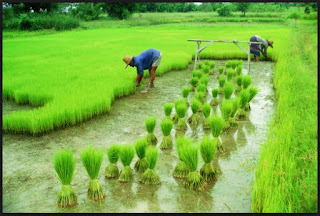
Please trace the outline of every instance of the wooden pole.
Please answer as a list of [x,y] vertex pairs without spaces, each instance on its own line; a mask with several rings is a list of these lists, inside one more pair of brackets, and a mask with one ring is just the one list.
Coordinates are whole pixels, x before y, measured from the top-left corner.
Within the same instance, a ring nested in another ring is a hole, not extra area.
[[250,72],[250,59],[251,61],[250,54],[250,43],[248,43],[248,75]]
[[196,68],[198,57],[198,52],[200,44],[201,43],[197,41],[197,47],[195,55],[195,59],[194,70],[196,70]]

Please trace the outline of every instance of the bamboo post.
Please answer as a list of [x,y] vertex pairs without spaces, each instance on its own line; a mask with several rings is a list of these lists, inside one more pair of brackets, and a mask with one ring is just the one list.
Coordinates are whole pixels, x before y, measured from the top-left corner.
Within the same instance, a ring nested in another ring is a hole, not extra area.
[[250,72],[250,59],[251,61],[250,54],[250,43],[248,43],[248,75]]
[[198,52],[200,44],[201,43],[197,41],[197,47],[195,55],[195,59],[194,70],[196,70],[196,68],[198,57]]

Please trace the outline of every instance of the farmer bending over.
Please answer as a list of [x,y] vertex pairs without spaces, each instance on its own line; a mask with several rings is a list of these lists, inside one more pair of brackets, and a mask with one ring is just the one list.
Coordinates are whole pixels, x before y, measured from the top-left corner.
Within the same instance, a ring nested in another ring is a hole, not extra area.
[[250,47],[250,53],[254,55],[254,58],[256,62],[258,61],[260,56],[260,53],[261,51],[267,61],[267,49],[269,45],[272,49],[273,47],[273,41],[271,40],[266,40],[262,38],[259,36],[255,35],[250,38],[250,42],[260,42],[263,44],[251,44]]
[[153,49],[149,49],[144,51],[139,55],[135,57],[134,57],[127,55],[126,54],[123,60],[126,64],[126,69],[129,64],[132,67],[136,66],[137,68],[136,88],[137,86],[138,88],[143,77],[143,70],[149,69],[150,81],[150,82],[148,86],[149,88],[153,88],[154,86],[155,72],[157,68],[160,64],[162,56],[162,54],[159,50]]

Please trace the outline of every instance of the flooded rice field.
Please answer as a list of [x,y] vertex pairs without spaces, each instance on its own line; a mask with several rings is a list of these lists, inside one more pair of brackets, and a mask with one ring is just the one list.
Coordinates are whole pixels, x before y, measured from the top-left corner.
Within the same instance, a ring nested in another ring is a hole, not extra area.
[[[182,180],[176,179],[171,175],[178,160],[175,145],[172,150],[160,150],[156,169],[162,181],[160,186],[148,186],[140,184],[138,180],[139,176],[135,171],[134,181],[127,183],[120,183],[117,179],[111,180],[105,179],[104,172],[108,162],[106,152],[107,147],[114,143],[134,143],[136,139],[146,136],[145,119],[151,116],[157,116],[157,123],[155,131],[159,146],[163,136],[160,127],[160,121],[164,118],[163,105],[182,97],[181,92],[182,87],[187,86],[192,74],[193,62],[186,70],[173,71],[155,79],[155,88],[145,94],[139,92],[115,101],[109,114],[103,115],[74,127],[56,131],[40,137],[32,137],[24,135],[3,134],[3,212],[10,212],[250,212],[252,183],[254,179],[255,166],[259,157],[260,146],[266,139],[270,121],[275,109],[275,100],[272,80],[274,63],[268,62],[252,62],[250,73],[253,79],[252,85],[259,87],[259,92],[251,102],[251,110],[246,121],[240,121],[237,129],[220,136],[225,152],[221,153],[217,152],[214,163],[219,171],[218,179],[214,182],[209,182],[206,190],[199,192],[190,191],[183,186]],[[78,198],[78,204],[72,208],[66,209],[58,208],[55,203],[61,185],[53,167],[53,153],[62,148],[72,148],[76,159],[76,166],[72,186]],[[104,150],[104,159],[99,176],[99,180],[106,194],[106,198],[100,203],[93,202],[87,198],[87,193],[89,178],[80,160],[80,152],[90,143]],[[204,131],[201,124],[194,128],[189,127],[184,136],[200,141],[206,133],[212,137],[211,131]],[[226,62],[216,60],[215,75],[210,77],[207,101],[211,101],[211,89],[218,86],[218,75],[217,68]],[[9,113],[20,107],[8,102],[3,102],[3,114]],[[246,74],[247,61],[243,61],[243,73]],[[179,134],[173,129],[171,134],[174,138]],[[189,102],[194,95],[193,91],[189,95]],[[220,113],[219,107],[214,107],[215,112]],[[137,159],[136,155],[130,167],[132,167]],[[203,162],[200,156],[199,170]],[[190,106],[187,117],[192,114]],[[26,106],[22,109],[32,109]],[[144,85],[149,82],[146,78]],[[222,100],[219,93],[218,100]],[[118,167],[122,167],[118,161]]]

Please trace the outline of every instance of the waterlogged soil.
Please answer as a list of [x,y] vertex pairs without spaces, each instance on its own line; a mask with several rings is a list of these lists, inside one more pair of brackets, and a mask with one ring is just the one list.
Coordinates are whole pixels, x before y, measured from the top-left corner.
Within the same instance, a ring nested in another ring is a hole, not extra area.
[[[157,123],[155,131],[159,146],[163,136],[160,129],[160,120],[164,119],[163,106],[166,102],[172,102],[181,97],[181,90],[183,86],[187,86],[192,73],[193,64],[189,65],[187,69],[168,73],[155,79],[155,88],[144,94],[139,90],[134,94],[117,100],[113,103],[111,112],[74,127],[61,130],[39,137],[32,137],[24,135],[3,134],[3,212],[10,212],[250,212],[252,184],[261,144],[265,142],[270,121],[275,109],[275,100],[272,80],[274,63],[268,62],[252,62],[250,74],[253,78],[253,85],[259,87],[259,94],[251,101],[251,110],[248,114],[247,120],[238,122],[238,128],[226,134],[220,136],[225,152],[216,154],[214,163],[219,173],[217,181],[209,182],[204,191],[196,192],[184,188],[182,180],[176,179],[171,175],[178,161],[175,145],[172,150],[160,150],[156,169],[161,179],[161,186],[148,186],[138,183],[139,175],[134,171],[134,180],[128,183],[120,183],[117,179],[111,180],[105,179],[104,172],[108,163],[106,153],[108,146],[114,143],[133,143],[137,139],[147,135],[144,122],[148,116],[157,116]],[[52,161],[54,152],[63,148],[72,148],[76,159],[76,167],[72,185],[78,198],[78,204],[72,208],[66,209],[58,208],[55,203],[61,185],[54,170]],[[99,180],[106,194],[106,199],[99,203],[93,202],[87,198],[87,193],[89,178],[80,160],[80,152],[90,143],[104,150],[105,156],[99,176]],[[204,131],[201,124],[196,129],[189,126],[184,135],[199,142],[206,133],[212,137],[209,131]],[[216,70],[209,83],[209,93],[206,101],[211,102],[211,89],[218,86]],[[246,61],[243,61],[243,73],[247,74]],[[215,61],[218,66],[223,65],[226,61]],[[171,133],[174,138],[179,134],[173,129]],[[11,106],[3,105],[4,113],[10,112],[5,108]],[[131,165],[132,169],[137,159],[136,155]],[[192,92],[189,96],[189,102],[195,94]],[[200,156],[199,170],[203,162]],[[220,113],[219,108],[215,107],[214,111]],[[144,80],[144,87],[149,81]],[[187,116],[191,115],[190,107]],[[120,169],[122,165],[118,162]]]

